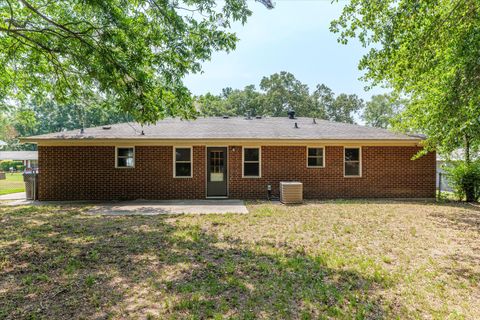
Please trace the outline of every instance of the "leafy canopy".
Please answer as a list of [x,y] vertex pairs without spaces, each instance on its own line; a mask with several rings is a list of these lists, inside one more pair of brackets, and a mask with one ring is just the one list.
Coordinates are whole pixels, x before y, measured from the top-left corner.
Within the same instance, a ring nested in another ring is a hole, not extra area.
[[336,96],[330,88],[323,84],[317,85],[316,90],[311,93],[308,86],[300,81],[291,73],[283,71],[261,79],[259,92],[254,85],[248,85],[243,90],[224,88],[221,95],[215,95],[208,93],[196,98],[196,105],[201,115],[210,116],[234,115],[241,116],[249,115],[254,116],[286,116],[288,110],[294,110],[297,116],[324,119],[341,122],[354,123],[356,114],[363,108],[363,100],[353,94],[340,94]]
[[390,94],[373,95],[371,100],[366,103],[365,109],[362,115],[362,119],[365,121],[366,125],[374,127],[386,128],[390,127],[392,121],[404,108],[406,101],[398,98]]
[[480,145],[480,62],[480,3],[476,0],[441,0],[435,1],[401,0],[384,0],[380,1],[362,0],[351,0],[345,7],[340,18],[332,22],[331,30],[338,33],[340,42],[347,43],[350,38],[357,38],[366,47],[371,49],[361,60],[359,66],[365,73],[365,78],[373,85],[381,84],[392,87],[397,93],[406,95],[411,100],[395,125],[403,130],[421,132],[428,135],[427,149],[437,148],[447,153],[459,147],[476,148]]
[[50,100],[63,104],[81,101],[87,95],[94,93],[113,102],[140,122],[153,122],[168,115],[191,116],[194,110],[189,90],[182,84],[182,78],[187,74],[201,71],[200,63],[210,58],[213,51],[219,50],[232,51],[238,39],[234,34],[227,31],[233,21],[245,22],[250,13],[245,0],[225,0],[221,6],[214,0],[67,0],[60,1],[40,0],[0,0],[0,101],[7,103],[11,101]]
[[132,119],[122,111],[112,107],[113,103],[99,99],[91,99],[84,101],[83,105],[70,104],[60,105],[55,104],[51,101],[42,103],[36,101],[32,101],[9,111],[4,116],[0,114],[0,140],[5,141],[8,145],[5,149],[18,150],[29,150],[33,148],[33,145],[19,143],[18,136],[29,136],[75,129],[132,121]]
[[285,115],[286,110],[291,109],[295,110],[299,114],[306,113],[309,107],[309,89],[307,85],[296,79],[294,75],[288,72],[282,71],[282,72],[273,74],[268,77],[263,77],[260,83],[260,88],[266,93],[263,100],[265,107],[265,114],[276,117]]
[[332,90],[324,84],[318,85],[313,94],[316,112],[319,118],[327,119],[332,121],[350,123],[355,123],[354,116],[356,114],[363,108],[363,100],[354,94],[349,94],[341,93],[336,97]]

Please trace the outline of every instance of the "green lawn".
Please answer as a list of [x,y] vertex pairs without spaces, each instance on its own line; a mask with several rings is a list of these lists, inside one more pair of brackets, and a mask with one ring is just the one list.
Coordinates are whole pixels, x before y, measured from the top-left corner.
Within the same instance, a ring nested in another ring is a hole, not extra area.
[[250,215],[202,215],[111,217],[86,215],[83,208],[53,207],[0,207],[0,318],[15,319],[108,319],[209,319],[319,319],[480,319],[480,208],[471,205],[392,202],[337,201],[288,207],[263,203],[249,205]]
[[13,173],[15,174],[6,173],[6,180],[0,180],[0,195],[15,193],[20,192],[24,192],[25,190],[25,186],[23,181],[23,177],[22,173]]

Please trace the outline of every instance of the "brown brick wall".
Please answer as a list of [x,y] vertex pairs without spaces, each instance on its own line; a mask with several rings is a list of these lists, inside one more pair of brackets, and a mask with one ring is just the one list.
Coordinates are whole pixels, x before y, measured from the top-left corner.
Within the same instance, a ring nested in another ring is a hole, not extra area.
[[39,163],[40,171],[39,200],[77,200],[90,199],[94,200],[119,199],[196,199],[205,197],[205,147],[193,147],[193,178],[173,178],[173,147],[155,146],[135,147],[135,168],[115,168],[115,147],[39,147]]
[[[278,194],[279,181],[303,181],[305,198],[350,198],[367,197],[430,198],[435,196],[435,154],[431,153],[417,160],[410,160],[420,149],[415,147],[362,147],[362,178],[343,178],[343,147],[325,147],[325,168],[306,168],[306,147],[278,147],[270,146],[262,147],[262,178],[242,178],[242,151],[240,146],[229,146],[229,197],[244,199],[266,199],[267,185],[271,183],[274,194]],[[39,196],[41,200],[108,199],[205,199],[205,147],[199,146],[193,148],[193,178],[173,179],[173,147],[155,146],[137,146],[135,150],[135,169],[115,169],[115,147],[39,147],[39,157],[40,175]]]
[[435,196],[435,185],[436,165],[435,154],[431,153],[417,160],[410,160],[421,149],[414,147],[362,147],[362,177],[344,178],[343,173],[343,146],[325,147],[325,168],[306,168],[306,147],[279,147],[269,146],[262,148],[262,178],[242,178],[242,156],[241,147],[235,147],[235,153],[230,146],[230,198],[255,198],[266,195],[267,185],[272,185],[273,194],[278,195],[279,183],[283,181],[300,181],[304,184],[304,198],[357,198],[361,197],[376,198],[394,197],[403,198],[430,198]]

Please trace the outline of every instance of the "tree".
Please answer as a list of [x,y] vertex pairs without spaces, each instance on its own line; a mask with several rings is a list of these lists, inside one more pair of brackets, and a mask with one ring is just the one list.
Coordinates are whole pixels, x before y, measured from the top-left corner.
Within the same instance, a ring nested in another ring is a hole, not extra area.
[[447,154],[460,147],[465,148],[465,161],[470,163],[470,152],[480,147],[480,89],[479,82],[480,66],[478,62],[480,58],[480,26],[478,0],[438,1],[427,1],[407,0],[399,2],[394,0],[377,1],[363,0],[352,0],[345,7],[340,18],[332,22],[331,30],[338,33],[340,42],[347,43],[350,38],[358,38],[364,46],[371,49],[361,60],[359,66],[365,73],[365,78],[373,85],[382,84],[393,88],[397,94],[403,94],[409,98],[409,103],[395,123],[396,127],[408,132],[417,132],[426,134],[428,139],[425,145],[425,151],[434,149]]
[[294,75],[288,72],[281,72],[262,78],[260,85],[262,92],[257,91],[255,85],[248,85],[243,90],[228,88],[223,88],[221,95],[213,95],[209,93],[196,98],[197,108],[202,115],[209,116],[220,116],[225,115],[234,116],[264,116],[285,117],[288,110],[294,110],[299,117],[310,117],[340,122],[353,123],[356,115],[364,106],[362,99],[353,94],[340,94],[336,97],[331,89],[324,85],[318,85],[315,91],[311,94],[307,85],[296,79]]
[[15,137],[17,134],[14,127],[9,120],[9,119],[2,114],[0,114],[0,141],[7,142]]
[[254,85],[248,85],[242,90],[227,88],[222,89],[222,93],[218,96],[208,93],[196,98],[196,102],[199,113],[204,116],[244,116],[248,115],[253,116],[263,114],[262,99],[262,95],[256,89]]
[[254,85],[248,85],[242,90],[233,90],[227,97],[224,102],[229,110],[231,110],[230,114],[242,116],[251,115],[249,116],[264,115],[264,108],[262,104],[262,95],[258,92],[256,90]]
[[208,93],[207,94],[197,97],[195,103],[197,107],[199,113],[203,116],[214,116],[233,115],[230,110],[227,110],[226,106],[225,101],[222,96],[218,96]]
[[391,121],[404,107],[405,102],[401,100],[395,99],[395,97],[389,94],[383,94],[381,95],[376,95],[372,96],[371,100],[367,102],[364,110],[362,116],[362,118],[368,126],[383,128],[387,128],[391,126]]
[[[87,100],[83,105],[66,104],[68,105],[57,105],[52,102],[41,103],[33,102],[27,105],[12,110],[9,119],[9,123],[10,133],[5,140],[8,144],[8,148],[16,150],[32,149],[32,146],[19,144],[18,136],[27,136],[78,129],[130,121],[134,120],[126,114],[112,107],[111,103],[100,101]],[[0,136],[2,131],[0,128]]]
[[213,0],[190,0],[182,2],[175,0],[115,0],[93,1],[5,0],[0,3],[0,77],[0,100],[5,101],[15,99],[25,102],[35,99],[53,100],[58,104],[79,104],[83,99],[86,91],[93,92],[112,101],[142,123],[150,123],[169,115],[188,117],[195,114],[190,93],[181,80],[186,74],[200,71],[202,61],[208,60],[214,50],[233,51],[238,40],[235,34],[226,32],[233,20],[245,23],[250,13],[245,0],[226,0],[221,7]]
[[312,96],[315,102],[314,114],[310,114],[310,116],[315,116],[332,121],[350,123],[355,123],[354,117],[357,112],[363,108],[363,100],[354,94],[350,94],[350,95],[342,93],[336,97],[332,90],[324,84],[318,85]]
[[260,83],[260,88],[264,91],[263,102],[265,110],[265,115],[268,115],[276,117],[280,116],[284,116],[289,109],[294,109],[299,116],[306,116],[311,106],[311,102],[308,86],[296,79],[294,75],[288,72],[283,71],[263,78]]

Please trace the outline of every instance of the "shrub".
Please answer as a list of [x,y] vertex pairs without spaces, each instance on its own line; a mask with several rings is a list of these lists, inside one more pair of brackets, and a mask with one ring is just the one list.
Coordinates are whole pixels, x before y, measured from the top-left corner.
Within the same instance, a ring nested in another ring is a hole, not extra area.
[[18,166],[22,166],[20,167],[23,168],[23,164],[21,161],[17,161],[3,160],[5,161],[0,161],[0,170],[8,172],[11,166],[12,168],[19,170],[18,167]]
[[454,162],[445,168],[447,172],[447,178],[450,184],[453,189],[455,194],[460,200],[464,199],[468,202],[472,202],[478,200],[480,196],[480,161],[479,160],[468,163],[462,161]]

